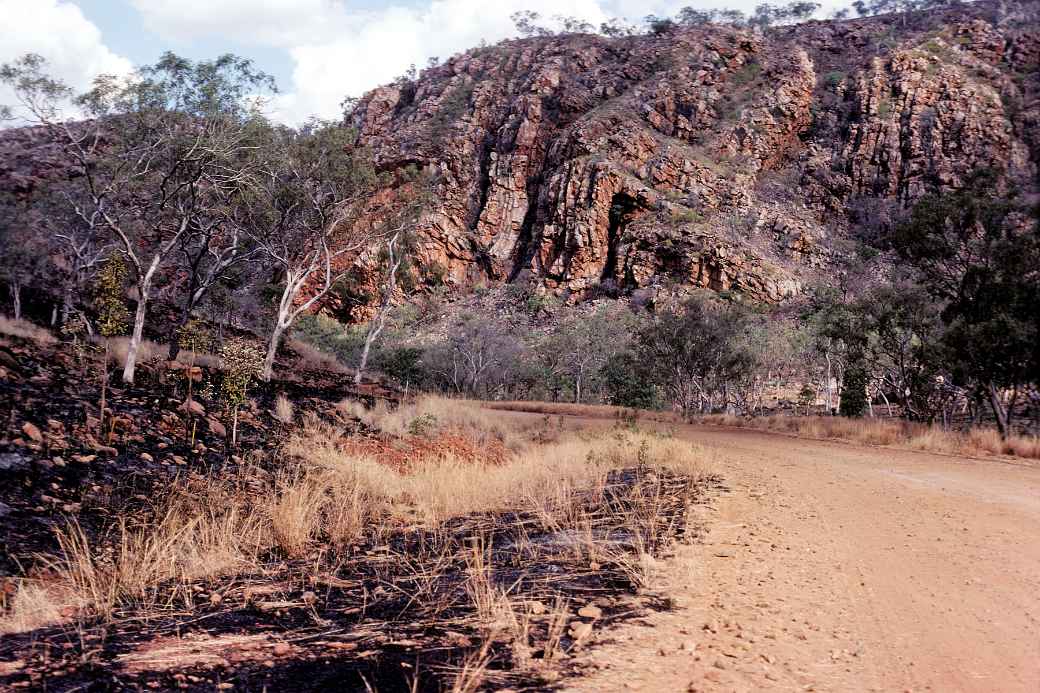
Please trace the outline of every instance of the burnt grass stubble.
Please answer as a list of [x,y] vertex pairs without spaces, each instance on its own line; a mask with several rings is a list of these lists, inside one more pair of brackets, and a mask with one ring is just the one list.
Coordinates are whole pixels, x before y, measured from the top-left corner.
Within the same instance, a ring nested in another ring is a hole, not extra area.
[[[0,344],[0,358],[9,376],[0,378],[0,505],[0,581],[24,567],[16,558],[57,551],[55,532],[73,516],[91,538],[97,536],[117,518],[148,510],[179,476],[233,469],[238,457],[228,456],[224,437],[208,429],[207,419],[225,420],[221,406],[204,396],[200,383],[195,383],[194,399],[207,407],[205,415],[196,417],[194,445],[181,406],[187,394],[184,373],[166,370],[161,363],[142,363],[135,386],[118,383],[118,369],[111,368],[106,431],[99,434],[87,422],[87,417],[97,417],[100,387],[97,374],[75,357],[67,345],[43,345],[8,335]],[[304,371],[283,362],[281,372],[294,372],[294,379],[256,384],[250,391],[256,411],[244,410],[239,420],[237,451],[272,450],[284,439],[287,427],[270,415],[276,397],[281,393],[307,411],[326,412],[346,396],[372,404],[376,397],[393,398],[393,391],[357,392],[342,376],[321,371]],[[20,430],[24,421],[36,424],[44,436],[41,443],[32,443]],[[109,442],[107,428],[113,420],[116,428]],[[208,369],[201,369],[207,378],[213,378]]]
[[[664,556],[675,540],[696,540],[701,528],[688,522],[687,510],[720,484],[715,476],[696,479],[638,469],[612,471],[601,494],[578,494],[567,517],[581,517],[582,526],[548,525],[532,511],[481,513],[453,519],[435,528],[376,529],[344,552],[302,561],[269,554],[255,573],[166,586],[171,593],[193,592],[198,600],[163,609],[124,607],[108,620],[78,616],[68,623],[0,637],[0,688],[44,691],[211,690],[218,686],[248,691],[375,690],[446,690],[463,664],[481,654],[487,666],[485,684],[531,690],[552,688],[559,679],[537,666],[520,671],[509,637],[478,619],[469,591],[476,552],[481,553],[490,583],[519,605],[536,602],[549,609],[560,599],[570,613],[589,602],[603,610],[593,627],[601,634],[616,623],[673,607],[667,595],[640,588],[630,569],[639,542],[650,555]],[[112,398],[113,414],[132,423],[115,444],[119,454],[105,455],[76,441],[93,393],[66,357],[29,348],[7,350],[19,359],[19,371],[0,384],[8,433],[0,443],[0,454],[13,463],[0,471],[0,542],[0,576],[19,574],[27,557],[55,551],[54,530],[74,517],[91,538],[104,543],[117,516],[146,517],[153,503],[179,474],[229,466],[221,441],[207,439],[204,424],[199,429],[207,450],[197,453],[171,426],[170,414],[184,397],[175,384],[119,388]],[[207,638],[270,635],[258,652],[201,663],[190,656],[168,668],[124,667],[125,656],[171,640],[195,641],[203,651]],[[294,401],[331,404],[345,396],[342,379],[314,373],[312,385],[278,382],[255,393],[263,406],[287,391]],[[241,449],[271,449],[282,432],[270,417],[250,416],[240,425]],[[48,421],[61,421],[65,431],[29,448],[8,441],[18,420]],[[544,658],[550,615],[531,616],[530,637],[532,662]],[[573,539],[582,531],[611,549],[610,559],[591,562]],[[142,461],[141,452],[153,453],[158,442],[166,443],[162,457],[181,456],[185,466]],[[559,647],[566,652],[576,643],[565,629]],[[57,454],[66,466],[49,462]],[[220,593],[219,604],[207,598]]]

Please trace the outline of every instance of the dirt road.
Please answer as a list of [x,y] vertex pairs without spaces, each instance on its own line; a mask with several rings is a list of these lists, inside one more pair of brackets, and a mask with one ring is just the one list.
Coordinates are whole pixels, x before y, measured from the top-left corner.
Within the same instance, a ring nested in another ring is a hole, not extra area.
[[646,623],[603,633],[599,645],[578,658],[590,673],[573,684],[573,690],[720,691],[782,690],[881,691],[1040,691],[1040,468],[807,440],[758,432],[705,427],[685,427],[676,431],[717,452],[717,465],[729,487],[705,513],[709,531],[704,544],[685,547],[662,570],[662,579],[680,604],[678,610],[648,617]]

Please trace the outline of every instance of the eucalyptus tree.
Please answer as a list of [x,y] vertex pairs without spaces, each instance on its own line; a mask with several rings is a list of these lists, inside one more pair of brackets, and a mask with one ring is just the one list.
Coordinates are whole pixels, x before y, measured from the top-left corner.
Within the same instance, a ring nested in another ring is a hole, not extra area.
[[956,189],[927,195],[918,201],[908,218],[893,230],[889,239],[898,257],[914,269],[924,289],[940,303],[944,343],[954,376],[988,398],[1000,433],[1006,437],[1011,431],[1017,400],[1040,383],[1040,258],[1040,207],[1024,204],[1002,176],[992,170],[979,170]]
[[233,221],[257,244],[266,259],[277,271],[280,293],[261,373],[263,380],[271,379],[275,357],[285,334],[298,317],[310,310],[342,279],[357,271],[357,259],[382,239],[395,236],[408,224],[408,216],[391,210],[374,208],[371,194],[379,181],[387,182],[390,176],[378,174],[369,152],[354,146],[355,132],[336,123],[315,120],[298,129],[267,124],[256,137],[255,169],[250,181],[232,207]]
[[28,224],[27,203],[9,194],[3,194],[0,198],[0,247],[3,251],[0,261],[0,279],[6,284],[11,304],[12,317],[16,320],[22,319],[22,290],[41,274],[42,260],[31,244],[31,229]]
[[[84,225],[102,230],[113,239],[127,259],[137,303],[122,379],[132,383],[149,303],[163,267],[175,263],[175,255],[189,237],[206,227],[208,217],[243,183],[247,175],[240,152],[248,140],[246,133],[264,92],[275,90],[272,78],[254,69],[251,62],[228,54],[211,61],[192,62],[167,52],[154,66],[141,67],[128,77],[100,75],[88,92],[74,96],[70,87],[46,74],[46,62],[38,55],[27,55],[0,69],[0,80],[12,87],[33,121],[47,128],[52,138],[61,143],[71,176],[81,185],[81,193],[66,198]],[[62,116],[62,104],[72,101],[86,119],[72,121]]]
[[624,305],[602,305],[590,314],[573,313],[564,316],[556,330],[544,339],[537,350],[541,356],[547,374],[569,385],[577,404],[585,401],[598,383],[601,371],[609,360],[619,353],[628,349],[631,341],[630,335],[639,327],[636,315]]
[[638,352],[644,361],[653,365],[654,376],[671,397],[674,406],[685,414],[712,409],[719,403],[729,409],[736,403],[738,390],[746,388],[746,383],[762,370],[762,355],[755,336],[759,322],[752,311],[737,302],[722,301],[699,291],[680,305],[668,306],[659,312],[654,321],[643,327],[638,334]]

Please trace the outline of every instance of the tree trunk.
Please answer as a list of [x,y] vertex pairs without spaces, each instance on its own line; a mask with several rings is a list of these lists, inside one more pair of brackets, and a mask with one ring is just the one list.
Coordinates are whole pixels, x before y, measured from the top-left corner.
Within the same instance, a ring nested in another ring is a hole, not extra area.
[[366,336],[358,366],[355,373],[353,381],[356,386],[361,384],[364,371],[367,365],[371,347],[378,335],[382,329],[383,317],[382,312],[371,325]]
[[107,386],[109,374],[108,370],[109,338],[105,336],[104,341],[104,350],[102,358],[101,371],[101,389],[97,435],[99,439],[104,428],[105,412],[107,405]]
[[1007,439],[1009,435],[1009,423],[1007,410],[1001,400],[999,391],[993,383],[989,383],[988,388],[990,403],[994,413],[998,429],[1002,439]]
[[826,402],[827,416],[831,415],[833,406],[832,387],[832,366],[829,352],[825,354],[826,364]]
[[175,361],[181,348],[180,341],[181,330],[187,323],[190,318],[190,307],[186,304],[182,309],[180,317],[170,335],[168,358],[169,361]]
[[285,328],[282,322],[280,315],[276,322],[271,334],[263,366],[262,377],[263,381],[269,382],[273,374],[273,367],[277,351],[280,346],[281,341]]
[[65,325],[68,321],[71,315],[73,308],[72,290],[67,287],[63,294],[60,316],[61,324]]
[[13,306],[13,316],[15,320],[20,320],[22,316],[21,293],[21,284],[16,280],[11,283],[10,288]]
[[128,345],[126,360],[122,376],[123,383],[132,384],[134,381],[137,358],[139,349],[142,339],[147,307],[147,294],[140,292],[135,316],[133,332]]
[[387,245],[389,266],[386,285],[377,316],[370,324],[363,348],[360,361],[354,377],[354,385],[361,385],[363,373],[367,365],[371,347],[384,328],[387,315],[389,311],[396,286],[396,274],[403,259],[395,255],[395,247],[400,234],[395,234],[389,241]]
[[142,275],[138,267],[137,283],[138,300],[133,332],[128,346],[126,362],[122,377],[124,383],[132,384],[134,380],[137,357],[142,339],[150,288],[152,279],[162,259],[160,255],[155,255],[152,260],[146,272]]

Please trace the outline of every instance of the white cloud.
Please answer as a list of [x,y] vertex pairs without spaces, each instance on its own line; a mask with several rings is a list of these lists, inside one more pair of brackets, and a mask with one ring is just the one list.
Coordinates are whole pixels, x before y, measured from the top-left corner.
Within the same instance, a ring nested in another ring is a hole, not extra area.
[[516,33],[509,15],[518,10],[535,10],[547,17],[559,14],[580,17],[598,23],[607,17],[600,0],[501,0],[492,4],[484,0],[434,0],[417,5],[396,4],[368,11],[354,11],[340,0],[132,0],[150,30],[169,39],[188,40],[206,37],[222,37],[246,44],[265,45],[285,49],[293,61],[293,83],[271,103],[277,118],[296,123],[313,114],[331,118],[339,115],[339,105],[345,96],[356,96],[403,73],[412,64],[422,67],[431,56],[446,57],[477,45],[481,40],[496,41]]
[[608,17],[597,0],[505,0],[492,5],[484,0],[436,0],[419,8],[399,6],[388,7],[378,12],[346,17],[340,31],[333,40],[306,42],[288,49],[294,63],[292,90],[274,101],[277,117],[293,122],[314,114],[330,117],[338,115],[340,103],[345,96],[357,96],[404,73],[412,63],[422,68],[430,57],[445,58],[476,45],[482,40],[493,42],[516,34],[510,14],[521,9],[537,11],[547,17],[559,14],[580,17],[597,24]]
[[[85,90],[98,74],[127,74],[132,68],[130,61],[114,53],[103,43],[101,33],[95,25],[85,18],[77,6],[62,0],[0,0],[0,16],[5,18],[0,24],[0,63],[10,62],[29,52],[40,54],[48,60],[50,73],[64,81],[77,90]],[[5,87],[0,86],[0,104],[15,104],[14,94]]]
[[[352,10],[349,0],[131,0],[153,32],[170,39],[227,38],[243,44],[261,45],[285,50],[293,62],[292,84],[271,103],[276,118],[296,123],[313,114],[336,118],[343,97],[356,96],[403,73],[412,63],[421,68],[432,55],[444,58],[477,45],[483,38],[491,43],[516,34],[510,15],[519,10],[533,10],[548,18],[558,15],[578,17],[596,25],[608,18],[621,17],[637,24],[645,15],[672,16],[684,5],[736,7],[750,13],[760,0],[737,0],[733,4],[720,0],[470,0],[400,0],[395,4],[368,11]],[[843,0],[824,0],[833,4]]]
[[186,40],[206,36],[231,38],[238,41],[286,48],[309,41],[331,40],[350,15],[345,4],[339,0],[129,0],[141,14],[147,28],[157,34],[171,39]]

